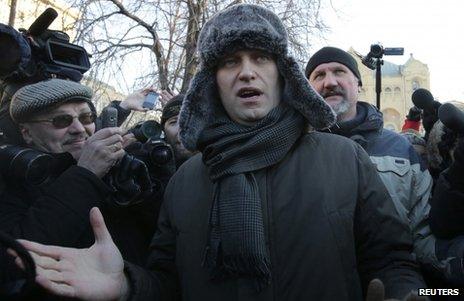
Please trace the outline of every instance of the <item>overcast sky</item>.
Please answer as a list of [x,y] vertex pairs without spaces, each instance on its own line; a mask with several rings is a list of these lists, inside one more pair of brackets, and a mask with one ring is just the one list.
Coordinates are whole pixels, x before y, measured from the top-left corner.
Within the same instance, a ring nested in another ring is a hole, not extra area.
[[327,42],[323,41],[319,42],[314,50],[327,45],[339,47],[346,50],[351,47],[363,54],[367,54],[372,43],[381,42],[384,47],[404,47],[404,56],[384,56],[385,59],[397,64],[404,64],[412,52],[415,58],[428,65],[430,75],[431,93],[441,101],[457,100],[464,101],[464,1],[460,0],[421,1],[417,0],[331,0],[334,9],[328,7],[324,13],[324,20],[331,28],[331,33],[327,34]]

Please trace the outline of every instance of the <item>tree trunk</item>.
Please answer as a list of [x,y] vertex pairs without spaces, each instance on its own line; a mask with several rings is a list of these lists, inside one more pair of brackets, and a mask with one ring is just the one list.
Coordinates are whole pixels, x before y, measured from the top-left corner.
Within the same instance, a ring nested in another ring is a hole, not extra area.
[[205,8],[206,1],[198,1],[196,5],[194,2],[196,1],[189,0],[187,2],[189,13],[187,36],[185,47],[186,52],[185,59],[186,59],[183,80],[181,89],[181,93],[185,93],[189,87],[190,81],[195,73],[197,66],[198,62],[195,53],[197,45],[197,41],[199,33],[201,26],[200,21],[204,12]]
[[11,0],[11,4],[10,8],[8,24],[9,26],[14,27],[14,24],[16,16],[16,12],[17,0]]

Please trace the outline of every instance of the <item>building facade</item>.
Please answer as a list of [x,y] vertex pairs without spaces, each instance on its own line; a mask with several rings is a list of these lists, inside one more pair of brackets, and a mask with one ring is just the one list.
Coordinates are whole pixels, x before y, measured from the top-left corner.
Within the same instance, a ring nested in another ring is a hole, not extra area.
[[[380,109],[384,116],[384,127],[396,131],[400,131],[405,118],[413,104],[411,98],[413,92],[419,88],[424,88],[430,90],[430,76],[428,66],[415,58],[411,53],[409,58],[404,65],[397,65],[387,61],[384,56],[384,63],[381,69],[382,73],[381,84]],[[376,100],[375,81],[376,71],[370,69],[363,64],[352,48],[348,52],[353,55],[358,64],[362,79],[363,85],[360,92],[360,99],[376,106]]]

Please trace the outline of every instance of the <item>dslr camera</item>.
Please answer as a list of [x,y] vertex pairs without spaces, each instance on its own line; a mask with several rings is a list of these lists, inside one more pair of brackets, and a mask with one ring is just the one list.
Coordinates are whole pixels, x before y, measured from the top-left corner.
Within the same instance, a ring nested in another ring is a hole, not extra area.
[[[138,124],[128,131],[136,137],[137,141],[125,148],[126,154],[117,165],[115,165],[103,179],[114,190],[115,201],[118,206],[131,206],[142,202],[145,200],[156,200],[161,199],[164,193],[164,189],[175,170],[174,156],[171,148],[162,138],[162,134],[161,125],[155,121],[149,120]],[[117,122],[117,112],[115,108],[107,107],[102,111],[102,128],[116,126]]]

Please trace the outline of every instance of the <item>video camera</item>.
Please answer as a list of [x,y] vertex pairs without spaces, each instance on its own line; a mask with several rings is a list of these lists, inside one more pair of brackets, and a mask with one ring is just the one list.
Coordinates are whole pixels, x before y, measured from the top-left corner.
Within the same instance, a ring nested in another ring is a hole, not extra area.
[[19,144],[23,142],[17,126],[13,122],[9,114],[9,104],[14,93],[21,87],[54,77],[72,80],[77,82],[81,80],[84,74],[90,67],[89,56],[84,48],[69,42],[69,37],[65,32],[47,29],[58,15],[54,9],[48,8],[35,20],[28,30],[22,29],[16,30],[10,26],[0,23],[0,130],[11,144]]
[[385,55],[403,55],[404,51],[404,48],[400,47],[386,47],[384,48],[381,44],[377,43],[379,44],[373,44],[370,46],[370,50],[368,54],[364,57],[362,59],[362,63],[369,68],[373,70],[377,69],[376,68],[376,60],[374,59],[380,59]]
[[75,81],[80,81],[83,75],[90,67],[89,56],[84,48],[75,44],[69,43],[69,37],[65,32],[47,29],[59,14],[52,8],[47,8],[33,23],[28,30],[22,29],[18,31],[7,25],[0,23],[0,53],[5,54],[0,57],[0,80],[7,81],[28,81],[31,79],[38,81],[53,77],[66,78]]

